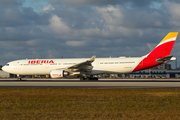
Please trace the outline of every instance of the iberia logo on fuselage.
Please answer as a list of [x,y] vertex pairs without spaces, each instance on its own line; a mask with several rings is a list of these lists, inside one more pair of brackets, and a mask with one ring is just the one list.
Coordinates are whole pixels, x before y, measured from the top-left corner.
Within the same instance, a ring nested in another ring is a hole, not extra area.
[[52,60],[30,60],[29,59],[28,64],[47,64],[54,63],[54,61]]

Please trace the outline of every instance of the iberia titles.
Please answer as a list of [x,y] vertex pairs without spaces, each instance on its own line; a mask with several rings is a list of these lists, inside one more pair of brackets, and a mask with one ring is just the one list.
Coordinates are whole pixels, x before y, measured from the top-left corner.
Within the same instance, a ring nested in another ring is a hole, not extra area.
[[30,60],[29,59],[28,64],[50,64],[55,62],[52,60]]

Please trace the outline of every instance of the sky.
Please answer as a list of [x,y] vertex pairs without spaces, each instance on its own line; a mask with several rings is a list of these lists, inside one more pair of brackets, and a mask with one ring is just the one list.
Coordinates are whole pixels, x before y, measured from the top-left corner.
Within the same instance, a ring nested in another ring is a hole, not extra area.
[[[127,56],[125,57],[139,57],[147,54],[165,37],[168,32],[180,32],[180,0],[106,0],[0,0],[0,65],[3,65],[10,61],[29,58],[45,59],[58,58],[89,58],[94,55],[98,58]],[[180,38],[178,36],[171,54],[178,58],[178,67],[180,67]],[[173,67],[176,62],[172,62]]]

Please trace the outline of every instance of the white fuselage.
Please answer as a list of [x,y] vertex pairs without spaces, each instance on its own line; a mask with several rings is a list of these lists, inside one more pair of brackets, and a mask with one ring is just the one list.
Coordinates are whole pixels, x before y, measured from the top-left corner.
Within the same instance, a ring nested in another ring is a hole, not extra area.
[[69,77],[77,76],[76,77],[80,76],[81,77],[86,75],[90,75],[90,79],[92,77],[91,75],[107,73],[129,73],[146,69],[162,64],[168,62],[175,60],[170,54],[178,34],[178,32],[169,32],[159,44],[148,54],[142,57],[127,58],[123,57],[117,58],[96,58],[96,56],[93,56],[89,59],[86,58],[82,59],[34,59],[18,60],[10,62],[6,65],[2,67],[2,70],[6,72],[15,74],[20,75],[48,75],[50,74],[52,78]]
[[[51,71],[51,70],[58,69],[63,69],[68,67],[85,61],[89,59],[90,58],[83,58],[81,59],[32,59],[18,60],[7,63],[2,69],[7,72],[14,74],[23,75],[49,75]],[[144,57],[131,58],[127,58],[123,57],[125,58],[96,58],[94,62],[92,62],[93,69],[92,70],[90,74],[94,74],[111,73],[131,73],[135,68],[141,61]],[[54,61],[52,62],[49,61]],[[43,62],[44,61],[46,62]]]

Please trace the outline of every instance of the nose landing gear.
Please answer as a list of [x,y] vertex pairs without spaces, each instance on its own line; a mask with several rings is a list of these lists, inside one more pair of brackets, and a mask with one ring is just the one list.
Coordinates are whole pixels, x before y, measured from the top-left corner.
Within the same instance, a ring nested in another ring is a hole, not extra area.
[[19,75],[18,73],[17,76],[18,77],[17,80],[21,81],[22,80],[20,76]]

